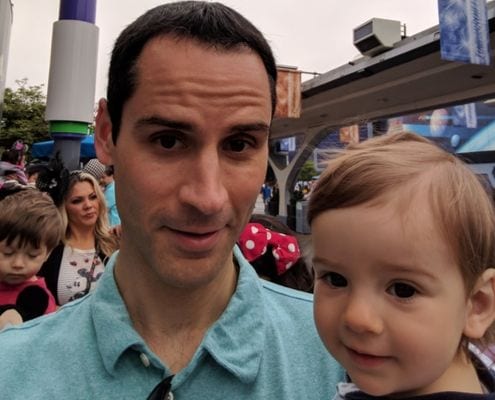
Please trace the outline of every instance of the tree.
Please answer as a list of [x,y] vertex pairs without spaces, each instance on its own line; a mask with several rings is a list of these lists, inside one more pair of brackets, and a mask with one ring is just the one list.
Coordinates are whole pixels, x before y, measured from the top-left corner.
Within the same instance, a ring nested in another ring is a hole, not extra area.
[[309,181],[317,174],[314,163],[312,160],[307,160],[299,172],[298,176],[298,180]]
[[51,138],[47,121],[45,121],[44,116],[46,105],[46,97],[43,91],[43,84],[34,86],[28,85],[28,79],[16,80],[18,87],[15,91],[10,88],[5,88],[2,116],[0,123],[0,146],[5,147],[9,147],[16,139],[22,139],[25,143],[30,145],[34,142],[48,140]]

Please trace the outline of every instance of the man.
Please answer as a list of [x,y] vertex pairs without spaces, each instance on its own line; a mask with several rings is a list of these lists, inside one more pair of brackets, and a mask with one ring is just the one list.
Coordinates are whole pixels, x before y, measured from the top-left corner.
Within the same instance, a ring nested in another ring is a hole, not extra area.
[[109,71],[108,101],[100,100],[96,124],[96,151],[101,163],[114,166],[118,207],[122,224],[121,251],[112,257],[94,294],[60,309],[55,316],[0,333],[1,385],[4,398],[139,399],[154,398],[203,399],[327,399],[333,396],[335,382],[342,377],[342,370],[326,354],[314,328],[311,296],[261,281],[234,244],[250,215],[266,172],[268,148],[268,133],[275,103],[276,68],[270,48],[258,30],[234,10],[217,3],[181,2],[163,5],[149,11],[126,28],[115,43]]
[[121,223],[116,203],[115,192],[115,184],[113,176],[114,172],[113,166],[109,164],[105,169],[103,174],[100,180],[100,184],[103,188],[106,203],[107,207],[108,218],[110,226],[115,227],[120,225]]
[[261,192],[262,196],[264,205],[264,208],[265,214],[268,214],[268,208],[272,195],[272,189],[268,182],[266,182],[262,185]]
[[82,169],[82,171],[88,173],[94,177],[97,181],[97,182],[101,182],[100,181],[104,175],[106,167],[96,158],[92,158],[94,159],[91,159],[86,163]]

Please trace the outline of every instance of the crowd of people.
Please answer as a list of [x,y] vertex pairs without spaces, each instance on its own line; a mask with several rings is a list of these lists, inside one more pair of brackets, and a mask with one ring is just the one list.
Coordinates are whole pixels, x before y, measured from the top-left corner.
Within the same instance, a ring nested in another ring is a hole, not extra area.
[[[0,284],[4,284],[0,293],[13,292],[10,296],[2,301],[2,306],[11,309],[16,303],[15,293],[22,291],[23,295],[19,299],[24,302],[21,307],[36,308],[39,298],[26,296],[25,286],[32,292],[32,286],[41,286],[49,291],[50,307],[45,308],[47,312],[53,312],[59,306],[83,296],[93,290],[104,269],[104,265],[109,256],[118,248],[118,238],[109,226],[106,201],[98,179],[84,170],[67,171],[59,160],[55,159],[47,165],[34,164],[36,169],[23,166],[20,162],[21,157],[12,158],[12,153],[20,153],[15,149],[5,150],[2,156],[5,168],[0,177],[0,193],[2,214],[0,220],[2,224],[1,237],[5,238],[3,255],[9,272],[0,280]],[[29,264],[36,263],[31,275]],[[24,178],[24,171],[30,171],[29,178]],[[39,253],[41,257],[31,257]],[[34,174],[36,179],[29,180]]]
[[[406,133],[387,135],[352,145],[331,160],[308,197],[311,244],[304,243],[275,217],[251,215],[266,173],[269,131],[276,101],[277,72],[272,51],[260,31],[236,11],[217,2],[184,1],[154,7],[125,28],[115,43],[110,64],[107,97],[99,102],[95,130],[97,156],[80,171],[67,171],[56,157],[37,175],[35,187],[22,177],[23,165],[11,158],[1,164],[0,197],[0,300],[5,303],[0,320],[6,327],[0,333],[0,386],[4,398],[226,399],[372,399],[381,398],[442,399],[494,399],[494,375],[479,356],[494,340],[495,302],[495,216],[492,201],[474,174],[459,160],[422,137]],[[118,206],[118,225],[110,226],[107,207]],[[24,305],[35,297],[38,308],[28,311]],[[114,191],[106,196],[99,184]]]

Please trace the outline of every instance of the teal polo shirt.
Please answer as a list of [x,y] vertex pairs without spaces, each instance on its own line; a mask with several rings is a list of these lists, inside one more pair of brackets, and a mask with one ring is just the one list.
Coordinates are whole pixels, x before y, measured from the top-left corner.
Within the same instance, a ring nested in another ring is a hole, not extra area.
[[[319,339],[312,319],[312,296],[260,280],[253,269],[236,248],[235,255],[240,267],[237,288],[227,307],[216,323],[211,326],[189,364],[175,376],[172,382],[172,390],[175,400],[232,399],[316,400],[331,399],[335,393],[336,384],[344,378],[344,372],[328,354]],[[114,278],[114,267],[117,254],[113,255],[94,293],[77,301],[69,303],[57,312],[0,332],[0,398],[9,400],[22,399],[115,399],[144,400],[159,381],[172,373],[165,364],[153,353],[133,327]]]

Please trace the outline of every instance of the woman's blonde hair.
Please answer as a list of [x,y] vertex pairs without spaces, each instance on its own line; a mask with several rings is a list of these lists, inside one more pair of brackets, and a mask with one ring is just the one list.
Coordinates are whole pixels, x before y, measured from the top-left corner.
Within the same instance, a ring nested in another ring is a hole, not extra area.
[[65,196],[59,210],[61,214],[64,226],[64,235],[62,240],[65,244],[70,237],[71,234],[69,221],[65,205],[67,199],[76,183],[87,182],[91,184],[95,192],[99,205],[99,212],[94,231],[97,250],[101,252],[107,257],[111,255],[118,247],[118,242],[115,236],[111,234],[108,219],[106,202],[102,191],[96,179],[91,175],[82,171],[73,171],[70,175],[67,189],[65,193]]
[[[400,133],[380,136],[349,147],[329,162],[326,169],[319,179],[311,195],[308,210],[308,219],[310,224],[319,215],[328,210],[350,207],[370,203],[383,203],[393,197],[402,201],[401,207],[407,208],[415,191],[424,191],[430,203],[435,225],[443,235],[451,249],[465,282],[466,294],[470,293],[478,278],[486,269],[495,267],[495,217],[493,201],[478,178],[459,158],[445,151],[427,139],[411,133]],[[482,343],[493,343],[495,339],[495,328],[493,324],[487,331]],[[415,186],[421,178],[426,178],[421,181],[421,186]],[[407,187],[409,191],[400,190]]]

